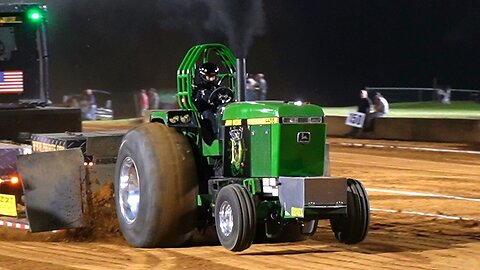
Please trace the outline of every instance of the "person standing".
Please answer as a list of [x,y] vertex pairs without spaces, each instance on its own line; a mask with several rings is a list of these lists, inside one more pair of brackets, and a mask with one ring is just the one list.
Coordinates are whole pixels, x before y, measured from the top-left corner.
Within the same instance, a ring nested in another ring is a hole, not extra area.
[[149,104],[149,109],[159,109],[159,95],[156,90],[157,89],[151,88],[150,88],[148,92]]
[[88,108],[86,116],[88,120],[96,120],[96,111],[97,109],[96,98],[94,94],[92,89],[86,89],[85,92],[87,98],[88,104]]
[[245,95],[245,100],[248,101],[254,101],[259,100],[259,92],[258,83],[252,76],[248,76],[247,80],[246,78]]
[[141,89],[140,100],[141,116],[145,116],[146,112],[149,108],[149,99],[147,93],[145,89]]
[[257,83],[259,90],[259,100],[266,100],[267,96],[267,93],[268,85],[264,75],[265,74],[259,73],[257,75],[256,73],[255,79]]

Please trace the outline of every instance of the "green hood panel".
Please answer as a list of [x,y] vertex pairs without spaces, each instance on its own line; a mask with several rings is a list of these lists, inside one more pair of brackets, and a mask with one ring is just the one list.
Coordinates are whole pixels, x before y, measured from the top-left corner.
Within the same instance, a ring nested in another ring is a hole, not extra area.
[[258,118],[285,117],[323,117],[324,115],[323,109],[320,106],[311,104],[296,104],[292,102],[272,101],[253,101],[251,102],[240,102],[228,104],[225,109],[223,116],[223,120],[245,119]]

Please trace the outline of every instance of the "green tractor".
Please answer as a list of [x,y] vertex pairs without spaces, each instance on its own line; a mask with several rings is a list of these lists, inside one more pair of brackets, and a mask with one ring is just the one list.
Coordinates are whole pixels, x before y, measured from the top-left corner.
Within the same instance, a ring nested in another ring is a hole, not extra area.
[[[150,122],[129,131],[124,137],[118,152],[114,181],[116,209],[121,231],[129,244],[136,247],[168,247],[185,245],[191,240],[195,231],[215,226],[219,241],[227,250],[242,251],[250,247],[253,242],[297,241],[315,233],[319,219],[329,219],[337,241],[348,244],[360,243],[367,236],[369,221],[369,204],[367,194],[362,184],[357,180],[329,176],[325,116],[321,107],[311,104],[277,101],[241,102],[241,90],[236,81],[243,78],[237,68],[235,56],[226,46],[219,44],[202,44],[190,49],[181,63],[177,73],[179,109],[151,112]],[[219,102],[216,117],[219,129],[214,140],[205,140],[201,116],[193,101],[194,82],[198,65],[215,59],[221,67],[219,77],[222,86],[209,97]]]

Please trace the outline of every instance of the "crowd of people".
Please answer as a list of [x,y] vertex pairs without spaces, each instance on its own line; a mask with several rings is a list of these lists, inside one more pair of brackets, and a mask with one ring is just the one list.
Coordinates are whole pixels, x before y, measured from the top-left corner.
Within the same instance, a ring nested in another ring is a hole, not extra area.
[[246,81],[246,87],[245,100],[248,101],[252,101],[265,100],[267,95],[267,90],[268,86],[264,74],[260,73],[257,74],[248,76],[248,77]]

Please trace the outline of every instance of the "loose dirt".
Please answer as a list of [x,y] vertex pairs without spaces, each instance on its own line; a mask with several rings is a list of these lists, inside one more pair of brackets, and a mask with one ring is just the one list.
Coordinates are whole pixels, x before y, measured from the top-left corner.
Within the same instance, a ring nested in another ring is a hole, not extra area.
[[66,233],[66,238],[70,241],[90,241],[115,243],[122,244],[126,243],[121,235],[119,226],[116,215],[114,197],[113,183],[111,182],[101,187],[99,191],[93,193],[91,197],[91,203],[90,210],[86,216],[88,227],[83,229],[67,230]]
[[121,235],[114,206],[113,187],[113,183],[107,183],[91,196],[90,200],[91,206],[91,211],[86,214],[86,222],[89,228],[80,229],[58,230],[59,231],[40,233],[31,233],[26,230],[19,230],[0,227],[0,240],[6,240],[29,241],[56,242],[87,242],[100,241],[112,243],[126,244]]

